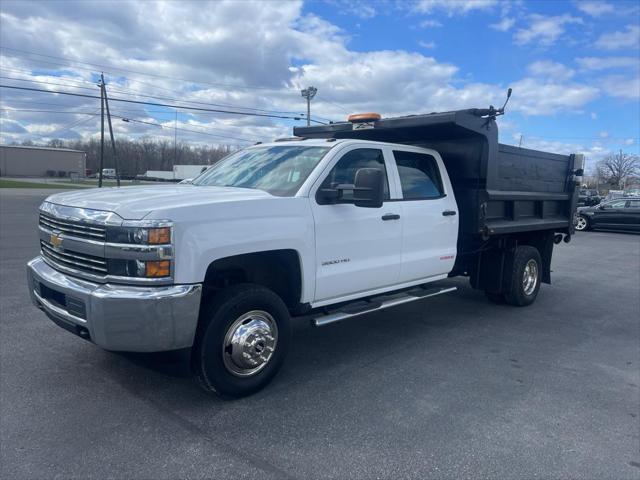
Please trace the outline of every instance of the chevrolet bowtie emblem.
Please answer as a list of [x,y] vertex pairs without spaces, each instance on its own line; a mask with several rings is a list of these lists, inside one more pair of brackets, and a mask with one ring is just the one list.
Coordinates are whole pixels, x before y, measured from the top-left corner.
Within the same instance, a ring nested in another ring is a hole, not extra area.
[[62,242],[62,238],[56,234],[53,234],[53,232],[50,236],[50,242],[53,247],[57,248],[61,246]]

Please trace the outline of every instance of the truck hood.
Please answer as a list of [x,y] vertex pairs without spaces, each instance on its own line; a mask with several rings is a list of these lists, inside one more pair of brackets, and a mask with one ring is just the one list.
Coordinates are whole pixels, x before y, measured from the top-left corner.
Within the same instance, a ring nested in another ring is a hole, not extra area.
[[169,208],[186,207],[206,204],[275,198],[270,194],[260,190],[230,187],[198,186],[186,184],[184,185],[159,185],[77,190],[60,193],[48,197],[47,201],[58,205],[108,211],[114,212],[124,219],[132,220],[141,219],[153,211]]

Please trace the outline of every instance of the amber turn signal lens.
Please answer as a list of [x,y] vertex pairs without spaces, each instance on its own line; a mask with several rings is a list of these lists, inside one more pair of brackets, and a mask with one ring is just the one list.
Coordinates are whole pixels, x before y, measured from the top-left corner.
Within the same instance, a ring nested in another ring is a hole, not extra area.
[[171,232],[170,227],[165,227],[161,228],[153,228],[149,229],[148,236],[148,244],[167,244],[171,242]]
[[164,260],[162,261],[150,261],[146,262],[146,277],[153,278],[162,277],[166,277],[170,276],[170,260]]

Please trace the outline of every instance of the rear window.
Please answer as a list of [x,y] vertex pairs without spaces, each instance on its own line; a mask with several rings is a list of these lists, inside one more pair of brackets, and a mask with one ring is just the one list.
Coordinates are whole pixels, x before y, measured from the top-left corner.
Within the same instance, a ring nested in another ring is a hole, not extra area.
[[393,151],[401,183],[403,196],[403,200],[415,200],[439,198],[443,196],[444,192],[441,179],[435,158],[430,155],[416,152],[398,151]]

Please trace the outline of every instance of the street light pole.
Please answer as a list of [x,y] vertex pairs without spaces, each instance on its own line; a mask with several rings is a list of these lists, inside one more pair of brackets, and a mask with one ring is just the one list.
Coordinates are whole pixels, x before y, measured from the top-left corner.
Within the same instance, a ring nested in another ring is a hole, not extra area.
[[306,98],[307,104],[307,126],[310,126],[310,107],[311,99],[313,99],[317,92],[317,88],[311,86],[307,88],[300,91],[303,98]]

